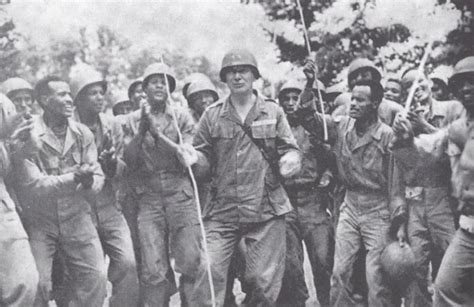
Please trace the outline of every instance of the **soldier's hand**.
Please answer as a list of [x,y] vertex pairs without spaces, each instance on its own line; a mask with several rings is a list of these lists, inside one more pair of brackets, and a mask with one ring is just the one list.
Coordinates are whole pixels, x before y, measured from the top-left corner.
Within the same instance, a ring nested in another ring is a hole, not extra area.
[[301,168],[301,158],[298,152],[294,151],[289,151],[284,155],[280,158],[279,165],[280,173],[283,178],[289,178],[298,174]]
[[407,242],[406,228],[406,224],[404,223],[402,223],[399,227],[399,228],[396,234],[397,240],[400,246],[400,247],[404,247]]
[[33,128],[33,120],[31,117],[27,118],[23,115],[20,117],[16,118],[12,121],[10,123],[11,134],[10,138],[14,140],[26,141],[30,136],[30,134]]
[[88,164],[82,164],[74,173],[74,181],[77,183],[81,184],[84,189],[90,189],[92,186],[94,181],[93,174],[94,176],[94,171],[92,166]]
[[149,126],[148,128],[150,133],[156,141],[160,136],[161,131],[159,122],[157,117],[153,116],[152,114],[148,113],[148,120]]
[[331,184],[332,180],[333,177],[331,172],[329,171],[325,171],[321,177],[318,187],[322,188],[326,188],[327,187]]
[[107,177],[111,177],[115,176],[117,168],[117,158],[115,153],[115,149],[113,146],[108,150],[104,150],[99,156],[98,160],[104,173]]
[[145,136],[146,133],[149,129],[150,125],[149,120],[147,107],[146,106],[142,106],[141,111],[141,116],[139,126],[139,133],[141,136]]
[[304,66],[303,71],[305,75],[307,80],[307,84],[308,84],[310,88],[312,87],[317,74],[317,67],[314,61],[310,59],[307,59]]
[[188,167],[193,165],[194,164],[198,161],[198,155],[196,151],[192,145],[188,144],[181,144],[177,149],[177,155],[178,159],[184,167]]
[[406,115],[401,113],[398,113],[395,117],[394,122],[392,126],[392,128],[398,138],[404,139],[408,139],[413,136],[413,129],[411,123],[408,119]]

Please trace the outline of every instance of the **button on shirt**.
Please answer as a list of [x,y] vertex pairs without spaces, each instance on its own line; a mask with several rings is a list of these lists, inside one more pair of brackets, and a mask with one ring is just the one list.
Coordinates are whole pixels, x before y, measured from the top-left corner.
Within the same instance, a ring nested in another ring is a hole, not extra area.
[[[90,211],[90,207],[85,198],[88,193],[96,194],[103,188],[104,176],[97,159],[97,151],[92,133],[86,126],[71,120],[69,121],[63,146],[49,127],[47,127],[42,117],[38,117],[34,124],[34,129],[38,134],[41,146],[37,158],[24,160],[17,170],[19,187],[19,197],[29,222],[34,224],[41,228],[52,228],[65,234],[70,233],[77,235],[79,226],[74,224],[74,218]],[[74,171],[84,163],[92,165],[94,170],[94,181],[91,190],[82,190],[74,180]]]
[[254,138],[273,150],[274,156],[279,158],[289,151],[299,150],[283,111],[275,102],[265,100],[259,96],[248,114],[243,124],[228,96],[208,108],[202,116],[196,136],[194,140],[194,144],[200,155],[199,160],[205,159],[211,166],[212,178],[209,201],[204,210],[205,218],[218,221],[233,222],[261,222],[289,212],[291,208],[288,198],[278,178],[265,159],[257,146],[240,126],[244,124],[249,127]]

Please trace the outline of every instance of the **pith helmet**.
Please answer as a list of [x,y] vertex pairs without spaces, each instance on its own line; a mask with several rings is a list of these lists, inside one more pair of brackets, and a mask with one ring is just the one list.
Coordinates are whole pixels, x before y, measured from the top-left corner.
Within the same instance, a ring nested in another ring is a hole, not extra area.
[[253,54],[247,50],[243,49],[233,49],[226,54],[223,58],[220,73],[220,78],[222,82],[225,82],[225,76],[229,68],[235,66],[250,66],[254,75],[256,79],[260,78],[260,71],[259,73],[257,62]]
[[352,79],[354,74],[361,69],[368,69],[375,73],[377,80],[381,80],[382,76],[379,70],[374,64],[373,62],[366,58],[358,58],[354,60],[353,60],[350,65],[348,71],[348,80]]
[[11,93],[18,90],[26,90],[33,91],[33,88],[31,84],[25,80],[21,78],[17,77],[13,77],[8,79],[2,83],[1,88],[2,93],[3,93],[8,96]]
[[187,96],[188,98],[192,96],[194,94],[203,91],[210,91],[214,97],[214,101],[218,99],[218,94],[215,85],[208,79],[202,79],[195,81],[190,83],[190,84],[187,90]]
[[102,74],[94,69],[90,68],[88,69],[83,69],[77,72],[72,76],[70,81],[72,94],[74,99],[75,104],[79,95],[85,88],[89,86],[98,84],[103,87],[105,93],[107,89],[107,82],[103,78]]
[[298,91],[298,93],[301,93],[303,91],[304,87],[304,86],[301,81],[300,83],[298,80],[291,79],[291,80],[286,81],[281,88],[278,94],[278,99],[281,100],[284,94],[285,94],[291,91]]
[[453,74],[449,80],[449,86],[452,90],[460,80],[467,74],[474,74],[474,56],[469,56],[459,61],[455,66],[453,72]]
[[169,84],[169,88],[170,92],[174,92],[176,85],[176,80],[173,72],[169,66],[163,63],[153,63],[148,66],[145,70],[145,72],[143,78],[143,87],[145,88],[149,81],[149,80],[152,76],[159,75],[165,75],[167,79]]

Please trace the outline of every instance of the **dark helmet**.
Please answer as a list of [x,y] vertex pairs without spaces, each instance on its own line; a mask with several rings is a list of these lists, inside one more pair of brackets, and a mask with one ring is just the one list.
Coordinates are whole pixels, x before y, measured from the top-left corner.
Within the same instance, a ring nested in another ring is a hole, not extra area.
[[465,58],[464,58],[457,63],[454,67],[453,73],[450,79],[449,80],[448,85],[452,91],[455,87],[464,76],[468,74],[474,74],[474,56],[470,56]]
[[159,75],[161,74],[166,76],[169,84],[169,89],[171,94],[175,90],[176,84],[176,80],[174,76],[174,74],[169,66],[163,63],[153,63],[146,68],[145,71],[143,78],[143,87],[145,88],[149,80],[152,76]]
[[387,245],[382,251],[380,260],[383,273],[394,284],[401,287],[408,285],[415,277],[416,265],[415,257],[411,247],[406,243],[402,248],[399,243],[395,241]]
[[220,78],[222,82],[225,82],[225,76],[228,68],[235,66],[241,66],[243,65],[252,67],[252,71],[256,79],[260,78],[260,71],[259,73],[257,62],[253,54],[247,50],[243,49],[233,49],[226,54],[223,58],[220,73]]

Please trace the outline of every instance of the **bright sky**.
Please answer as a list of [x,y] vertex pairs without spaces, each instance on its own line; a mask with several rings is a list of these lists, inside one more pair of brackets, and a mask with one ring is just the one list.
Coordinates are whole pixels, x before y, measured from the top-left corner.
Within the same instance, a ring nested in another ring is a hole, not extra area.
[[78,29],[86,25],[91,30],[100,25],[106,25],[128,38],[137,50],[146,49],[156,50],[165,47],[172,50],[177,47],[191,56],[206,55],[213,63],[220,65],[221,60],[226,51],[234,47],[244,47],[249,49],[256,55],[263,73],[270,73],[276,77],[281,66],[277,64],[276,46],[270,42],[271,38],[262,30],[261,24],[266,22],[266,17],[262,8],[258,5],[242,5],[239,0],[213,1],[198,0],[192,1],[179,0],[169,1],[157,0],[153,1],[135,0],[103,0],[99,1],[45,0],[30,1],[22,0],[13,0],[8,9],[19,31],[29,36],[36,45],[41,46],[49,44],[53,41],[73,35],[79,35]]

